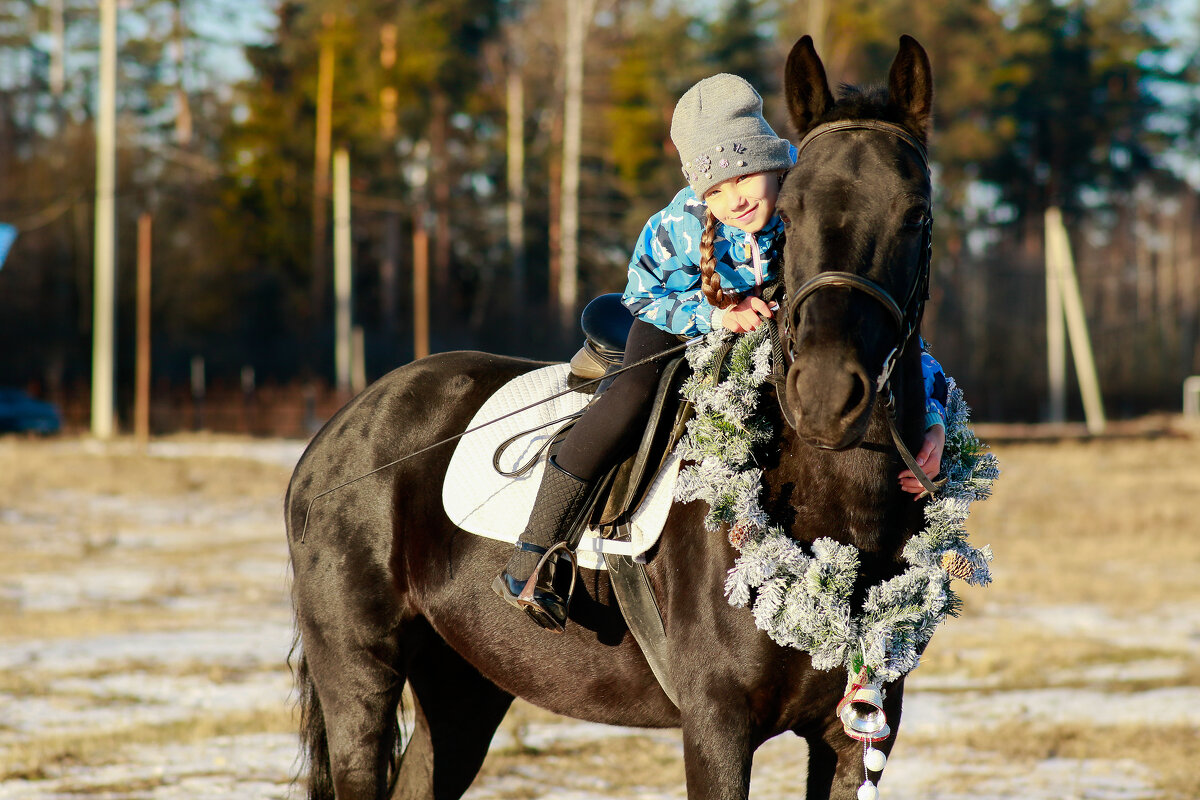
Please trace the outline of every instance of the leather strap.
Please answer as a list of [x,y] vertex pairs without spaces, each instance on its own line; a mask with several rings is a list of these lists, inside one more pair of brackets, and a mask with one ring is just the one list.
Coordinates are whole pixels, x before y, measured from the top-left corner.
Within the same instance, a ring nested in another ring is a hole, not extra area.
[[604,557],[613,590],[630,631],[639,646],[660,686],[674,705],[679,706],[678,690],[670,676],[666,634],[661,614],[644,566],[634,561],[628,556],[604,553]]
[[[493,455],[492,464],[495,471],[505,477],[514,478],[524,474],[534,467],[552,445],[564,438],[574,422],[584,414],[590,405],[582,410],[555,420],[550,421],[515,434],[498,445]],[[501,468],[500,461],[507,448],[520,439],[534,432],[559,423],[563,424],[556,432],[542,443],[525,464],[516,464],[513,471],[507,471]]]
[[925,494],[934,495],[947,481],[946,477],[938,481],[931,480],[917,462],[915,458],[904,442],[899,432],[893,403],[889,401],[887,418],[888,418],[890,432],[894,443],[902,459],[917,478],[925,490]]
[[920,140],[904,127],[896,124],[880,120],[840,120],[821,124],[811,130],[801,141],[797,149],[797,161],[805,148],[815,140],[828,133],[850,130],[869,130],[886,132],[903,140],[917,151],[924,162],[928,165],[928,158],[925,146]]
[[856,289],[867,294],[880,303],[889,312],[900,331],[905,329],[904,313],[892,296],[876,283],[854,273],[835,271],[825,271],[804,283],[790,301],[788,306],[787,319],[792,319],[793,312],[803,301],[819,289],[829,287]]

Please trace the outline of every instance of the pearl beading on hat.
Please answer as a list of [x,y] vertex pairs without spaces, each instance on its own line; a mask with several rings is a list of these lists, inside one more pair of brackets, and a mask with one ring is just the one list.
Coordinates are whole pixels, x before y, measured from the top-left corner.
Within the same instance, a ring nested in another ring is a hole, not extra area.
[[[708,155],[701,155],[696,160],[695,164],[688,162],[681,168],[686,180],[690,183],[702,177],[706,179],[712,179],[712,161]],[[737,142],[730,146],[734,152],[741,153],[745,152],[745,147]],[[727,158],[722,158],[716,163],[724,170],[731,165]],[[724,145],[718,145],[713,148],[715,153],[722,153],[725,149]],[[746,160],[738,160],[735,165],[740,168],[748,166]],[[694,166],[696,172],[691,171]]]

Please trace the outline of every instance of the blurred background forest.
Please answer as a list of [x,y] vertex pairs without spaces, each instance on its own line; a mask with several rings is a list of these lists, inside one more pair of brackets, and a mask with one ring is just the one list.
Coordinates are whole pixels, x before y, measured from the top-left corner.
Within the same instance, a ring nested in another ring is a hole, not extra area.
[[[791,136],[780,97],[783,61],[799,35],[813,34],[832,82],[882,81],[901,32],[915,35],[930,52],[936,80],[934,290],[923,331],[934,353],[964,387],[981,420],[1039,420],[1047,411],[1043,214],[1061,206],[1070,234],[1106,408],[1116,418],[1178,407],[1182,379],[1200,371],[1200,14],[1191,3],[1142,0],[692,0],[284,0],[122,0],[118,24],[117,409],[126,425],[133,398],[137,218],[153,218],[152,374],[156,404],[189,394],[198,358],[210,392],[326,395],[334,376],[330,147],[350,153],[354,324],[361,327],[366,379],[371,380],[414,356],[414,241],[428,240],[431,350],[467,348],[564,360],[578,347],[577,312],[596,293],[622,290],[629,253],[640,226],[683,185],[668,131],[674,101],[693,81],[718,71],[740,73],[759,88],[776,131]],[[0,220],[19,231],[0,276],[0,384],[28,387],[86,426],[91,354],[99,16],[94,0],[0,0]],[[162,412],[156,429],[182,424]]]

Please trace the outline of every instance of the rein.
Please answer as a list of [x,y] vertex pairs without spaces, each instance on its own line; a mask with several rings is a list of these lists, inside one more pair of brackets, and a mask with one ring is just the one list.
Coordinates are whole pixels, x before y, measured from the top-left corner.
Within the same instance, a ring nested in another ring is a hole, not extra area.
[[[901,457],[929,495],[935,493],[939,487],[924,473],[899,433],[896,417],[895,398],[891,385],[891,377],[900,354],[904,352],[917,328],[928,298],[932,250],[932,216],[931,212],[923,224],[922,256],[917,276],[909,288],[903,304],[897,302],[886,289],[868,278],[847,271],[824,271],[802,284],[788,301],[783,319],[787,328],[781,333],[776,325],[771,325],[771,339],[777,356],[776,363],[791,362],[796,351],[794,321],[802,303],[821,289],[838,288],[861,292],[881,305],[895,324],[897,332],[896,343],[884,359],[875,382],[876,394],[885,394],[890,432]],[[927,152],[923,144],[905,128],[895,124],[878,120],[840,120],[819,125],[807,134],[798,146],[796,161],[814,140],[833,133],[862,130],[882,132],[899,139],[916,152],[928,176],[930,171]],[[794,420],[786,404],[781,376],[776,374],[777,394],[786,419],[795,427]]]

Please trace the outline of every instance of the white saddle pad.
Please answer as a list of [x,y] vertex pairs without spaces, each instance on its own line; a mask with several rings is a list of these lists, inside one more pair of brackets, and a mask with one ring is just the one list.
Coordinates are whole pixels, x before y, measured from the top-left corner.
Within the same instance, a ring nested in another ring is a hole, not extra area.
[[[499,466],[509,472],[526,463],[561,426],[557,421],[584,408],[592,396],[570,391],[560,397],[537,405],[463,436],[456,446],[443,485],[443,504],[448,517],[461,529],[481,536],[515,543],[528,521],[545,466],[544,455],[531,470],[516,478],[503,477],[493,466],[493,456],[498,446],[509,438],[540,425],[544,426],[518,438],[504,451]],[[635,556],[641,555],[657,541],[670,508],[680,460],[673,453],[631,521],[631,542],[604,540],[593,529],[586,532],[576,553],[580,565],[592,569],[604,569],[602,551]],[[539,369],[512,380],[485,402],[467,428],[471,430],[566,389],[570,366],[562,364]]]

